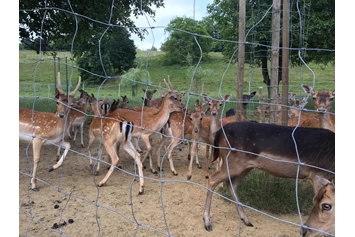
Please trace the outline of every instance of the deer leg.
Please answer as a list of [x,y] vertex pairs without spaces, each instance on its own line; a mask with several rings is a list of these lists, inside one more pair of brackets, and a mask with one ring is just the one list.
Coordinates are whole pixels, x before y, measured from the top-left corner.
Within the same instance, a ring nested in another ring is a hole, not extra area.
[[210,155],[209,150],[210,149],[209,145],[206,145],[206,151],[205,155],[206,159],[206,179],[208,179],[209,175],[209,170],[210,166],[209,159],[209,153]]
[[147,157],[149,158],[150,168],[152,173],[154,174],[158,174],[158,172],[154,169],[152,160],[151,156],[152,152],[151,142],[149,141],[151,141],[151,137],[148,135],[149,136],[142,135],[141,138],[146,145],[147,149],[147,151],[142,163],[144,163],[144,162]]
[[60,153],[61,147],[58,147],[57,153],[56,156],[56,161],[58,162],[60,157]]
[[110,176],[114,170],[115,166],[118,164],[119,160],[119,158],[116,152],[116,144],[112,144],[107,142],[104,142],[104,146],[111,159],[111,164],[110,168],[103,179],[100,182],[98,186],[100,187],[104,185],[107,181]]
[[142,151],[139,146],[137,138],[133,137],[132,138],[134,141],[135,146],[137,151],[140,153],[142,153]]
[[222,172],[222,168],[211,175],[208,180],[208,188],[206,196],[205,207],[203,220],[204,220],[205,229],[210,232],[212,229],[210,218],[210,215],[211,203],[214,189],[222,182],[226,181],[228,179],[228,175],[226,172]]
[[[161,140],[160,140],[158,145],[156,149],[157,165],[158,170],[160,170],[161,164],[161,157],[160,153],[161,149],[165,144],[167,138],[164,136],[163,135]],[[161,169],[162,171],[164,170],[162,169]]]
[[189,141],[188,146],[188,150],[189,152],[187,158],[190,162],[191,156],[191,144]]
[[78,130],[76,126],[73,126],[73,130],[74,136],[73,140],[76,141],[76,138]]
[[64,161],[65,158],[70,148],[70,144],[69,142],[65,142],[63,139],[62,143],[63,141],[63,147],[64,145],[65,149],[59,161],[54,165],[50,167],[49,172],[50,172],[60,167]]
[[174,139],[172,139],[172,140],[167,149],[168,149],[168,159],[170,164],[170,168],[174,175],[177,176],[178,174],[175,169],[174,166],[172,157],[172,153],[175,147],[178,145],[179,141],[180,140]]
[[[226,180],[225,182],[228,188],[233,200],[237,203],[238,203],[240,199],[239,198],[237,195],[237,187],[240,182],[252,169],[251,167],[251,169],[247,169],[245,170],[239,175],[235,177],[231,178],[232,184],[232,186],[228,178],[227,182]],[[253,225],[249,220],[247,216],[244,211],[243,207],[237,204],[236,205],[236,206],[239,216],[246,226],[250,226],[252,227]],[[233,185],[233,189],[232,187]]]
[[129,155],[135,159],[138,169],[140,186],[138,195],[142,195],[144,192],[144,186],[143,171],[143,167],[140,154],[136,151],[131,141],[127,141],[124,145],[124,149]]
[[195,149],[195,153],[196,163],[199,169],[203,168],[202,167],[199,162],[198,157],[198,144],[196,143]]
[[40,139],[36,138],[34,139],[33,140],[33,167],[31,183],[31,189],[36,192],[39,191],[36,184],[36,175],[38,164],[40,160],[40,151],[42,146],[44,142],[44,139],[43,141]]
[[191,156],[190,156],[191,158],[189,164],[187,176],[187,180],[190,180],[192,176],[192,167],[195,154],[196,150],[197,144],[196,142],[193,142],[191,146],[191,150],[189,149]]
[[83,137],[83,134],[84,130],[83,132],[84,123],[85,122],[81,123],[80,127],[81,137],[81,144],[84,149],[85,145],[84,147]]

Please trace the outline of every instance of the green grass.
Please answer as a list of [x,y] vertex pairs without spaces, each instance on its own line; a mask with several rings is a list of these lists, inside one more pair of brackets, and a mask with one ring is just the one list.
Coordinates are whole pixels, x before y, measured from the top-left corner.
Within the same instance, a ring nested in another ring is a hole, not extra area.
[[[297,213],[296,190],[296,179],[287,179],[274,177],[270,176],[259,170],[254,170],[243,180],[238,187],[237,193],[240,200],[239,201],[246,205],[257,209],[279,214]],[[300,209],[303,214],[309,214],[312,208],[313,188],[309,182],[303,180],[298,182],[298,200]],[[227,187],[223,186],[218,189],[217,192],[226,197],[232,199]]]
[[[53,98],[54,94],[54,64],[53,57],[45,55],[42,61],[35,51],[19,50],[19,83],[21,96],[36,96]],[[219,97],[219,95],[231,94],[232,102],[236,97],[237,65],[233,64],[228,67],[220,53],[210,53],[210,60],[200,62],[203,69],[212,69],[213,73],[209,78],[203,78],[203,90],[201,92],[213,97]],[[181,91],[190,91],[190,84],[192,75],[187,75],[188,67],[175,65],[168,66],[164,66],[162,55],[165,53],[158,51],[137,51],[137,61],[148,63],[148,68],[151,78],[152,85],[166,88],[163,79],[169,76],[174,89]],[[141,105],[143,93],[142,89],[146,87],[142,85],[136,98],[132,98],[130,88],[118,87],[118,81],[115,79],[110,79],[103,85],[90,85],[84,82],[82,85],[86,91],[102,98],[107,97],[112,99],[119,98],[119,95],[127,95],[131,101],[130,106]],[[299,96],[304,96],[305,94],[301,88],[301,84],[313,85],[313,74],[304,66],[300,67],[291,67],[289,74],[289,92],[295,93]],[[335,87],[335,65],[329,65],[325,66],[312,64],[308,66],[314,71],[316,78],[315,89],[328,89],[333,90]],[[262,85],[264,96],[267,95],[267,90],[262,81],[261,68],[254,68],[246,64],[243,89],[245,94],[257,90]],[[61,59],[61,76],[63,87],[68,81],[72,80],[72,84],[76,84],[79,73],[79,69],[71,67],[70,52],[60,52],[58,57],[68,57],[68,67],[64,63],[64,58]],[[193,105],[198,96],[192,96],[190,99],[189,108]],[[235,103],[227,103],[225,111],[230,108],[235,107]],[[258,105],[250,102],[249,109],[252,110]],[[311,99],[305,108],[313,109]],[[256,95],[252,101],[256,104],[258,99]],[[333,103],[332,113],[335,111],[335,103]],[[155,93],[154,98],[160,97],[158,93]],[[189,96],[185,96],[182,100],[186,101]]]

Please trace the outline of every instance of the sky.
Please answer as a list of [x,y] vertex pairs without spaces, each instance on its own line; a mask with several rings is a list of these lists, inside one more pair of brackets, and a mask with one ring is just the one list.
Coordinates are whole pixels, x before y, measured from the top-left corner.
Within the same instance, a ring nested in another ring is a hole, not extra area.
[[[165,0],[165,8],[152,8],[156,10],[155,21],[152,19],[145,16],[140,16],[138,19],[132,18],[135,22],[137,27],[147,27],[149,33],[142,42],[135,34],[132,34],[131,39],[133,39],[138,49],[142,50],[146,50],[151,49],[153,45],[158,49],[168,36],[164,31],[167,26],[171,20],[177,17],[188,17],[192,18],[196,20],[202,20],[203,17],[207,16],[207,9],[206,11],[207,4],[213,3],[213,0]],[[151,30],[150,27],[156,27],[155,29]]]

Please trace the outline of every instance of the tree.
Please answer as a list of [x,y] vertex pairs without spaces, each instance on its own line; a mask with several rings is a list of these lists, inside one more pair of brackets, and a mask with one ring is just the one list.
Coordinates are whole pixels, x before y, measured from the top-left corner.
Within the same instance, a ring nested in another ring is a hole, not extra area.
[[148,72],[144,69],[143,71],[142,68],[143,65],[138,65],[137,67],[133,68],[131,68],[124,74],[123,79],[120,80],[120,84],[123,86],[130,87],[132,92],[132,97],[136,96],[138,92],[139,86],[140,85],[144,83],[151,83],[149,72]]
[[124,28],[113,28],[100,39],[100,45],[96,38],[92,38],[83,44],[77,46],[79,50],[85,52],[77,61],[78,66],[85,69],[90,72],[82,71],[81,74],[88,81],[101,83],[106,78],[102,77],[98,77],[91,72],[101,75],[121,75],[125,71],[133,67],[136,54],[136,48],[133,40],[129,39],[130,35],[128,31]]
[[200,49],[198,45],[200,45],[202,52],[202,58],[207,60],[211,44],[211,39],[203,37],[196,36],[198,43],[195,40],[194,36],[186,32],[189,32],[195,33],[201,35],[209,35],[205,27],[199,22],[191,18],[185,17],[177,17],[170,21],[165,31],[171,34],[170,35],[160,48],[166,52],[164,56],[164,63],[169,64],[187,64],[189,63],[185,60],[188,54],[195,63],[200,57]]
[[196,66],[192,65],[192,59],[190,55],[188,55],[186,59],[187,63],[188,61],[189,66],[186,71],[186,75],[188,78],[192,76],[193,74],[194,78],[193,82],[194,86],[193,91],[196,93],[201,93],[203,88],[202,87],[202,79],[207,77],[207,78],[213,75],[213,70],[209,69],[204,69],[200,64],[197,69]]
[[[103,0],[97,1],[91,0],[65,1],[59,0],[35,1],[19,0],[19,36],[21,40],[27,39],[34,42],[37,37],[42,45],[46,45],[50,42],[56,43],[60,41],[71,42],[73,58],[80,59],[84,65],[89,65],[92,70],[101,70],[98,74],[102,75],[103,68],[109,71],[110,67],[115,67],[118,72],[127,67],[130,63],[126,62],[122,58],[115,61],[113,56],[109,55],[115,48],[106,48],[115,45],[113,39],[119,39],[118,44],[123,40],[123,36],[129,37],[129,32],[137,34],[141,40],[147,32],[145,29],[137,28],[130,16],[136,17],[140,15],[146,14],[154,19],[155,13],[153,7],[159,8],[164,6],[163,0],[147,0],[143,1],[129,0]],[[97,55],[100,48],[104,65],[101,64],[101,60],[90,59],[91,63],[86,61],[90,60],[83,57]],[[131,49],[130,42],[125,40],[125,46],[118,50]],[[83,80],[88,79],[88,74],[82,73]],[[125,27],[126,32],[116,29]],[[129,61],[133,57],[129,52]],[[125,55],[120,54],[120,56],[125,57]]]
[[[300,17],[297,7],[297,1],[291,1],[290,10],[290,48],[308,48],[335,49],[335,5],[334,0],[319,0],[308,2],[298,6],[302,18],[300,21]],[[267,14],[265,14],[272,4],[272,0],[265,1],[246,1],[246,32],[252,29],[249,33],[246,40],[248,42],[254,42],[260,44],[253,45],[247,44],[245,51],[254,53],[246,53],[245,57],[246,62],[250,62],[256,65],[262,65],[263,73],[264,83],[268,85],[269,79],[267,64],[270,53],[270,49],[263,45],[271,45],[271,40],[272,11]],[[214,35],[219,39],[238,41],[238,0],[229,0],[227,1],[215,1],[207,6],[207,10],[210,15],[203,21],[205,25],[209,25],[208,29],[209,33]],[[302,57],[308,63],[312,61],[325,64],[335,62],[335,53],[321,50],[311,50],[302,52]],[[224,46],[222,53],[228,61],[232,55],[238,47],[238,43],[220,43]],[[290,50],[290,63],[297,66],[300,62],[297,50]],[[280,42],[282,42],[282,25],[281,27]],[[234,57],[234,63],[237,59],[237,53]],[[281,74],[279,74],[279,82],[281,79]],[[300,28],[302,31],[300,35]]]

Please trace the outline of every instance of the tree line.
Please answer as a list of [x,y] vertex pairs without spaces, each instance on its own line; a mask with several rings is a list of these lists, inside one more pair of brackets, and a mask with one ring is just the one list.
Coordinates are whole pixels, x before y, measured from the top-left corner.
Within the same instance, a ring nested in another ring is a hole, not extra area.
[[[136,63],[136,47],[130,38],[131,34],[137,34],[141,40],[147,35],[148,31],[137,27],[129,17],[143,15],[143,11],[154,19],[155,15],[154,7],[159,8],[164,7],[164,0],[147,0],[143,1],[125,0],[112,1],[106,0],[96,1],[90,0],[70,2],[59,0],[53,0],[42,2],[19,0],[19,37],[22,43],[20,48],[36,50],[39,54],[39,49],[46,52],[70,51],[78,66],[86,70],[81,72],[82,79],[95,83],[101,83],[105,78],[99,78],[94,74],[110,76],[126,74],[131,68],[136,69],[142,67]],[[199,60],[202,51],[202,60],[208,60],[208,52],[221,52],[226,60],[230,60],[238,45],[238,0],[216,0],[212,3],[207,5],[208,16],[199,21],[186,17],[177,17],[172,19],[165,30],[169,34],[165,42],[161,45],[160,50],[165,52],[162,62],[167,65],[175,64],[191,66]],[[302,56],[306,61],[326,64],[335,60],[335,24],[335,0],[322,0],[304,1],[300,7],[298,1],[290,0],[290,48],[312,48],[312,50],[302,52]],[[271,45],[271,26],[272,16],[271,11],[266,15],[273,1],[246,0],[246,29],[252,29],[245,41],[255,43],[246,45],[246,52],[254,52],[245,54],[246,61],[261,65],[270,55],[270,51],[264,45]],[[296,66],[299,62],[298,51],[290,50],[290,63]],[[238,61],[234,55],[233,62]]]

